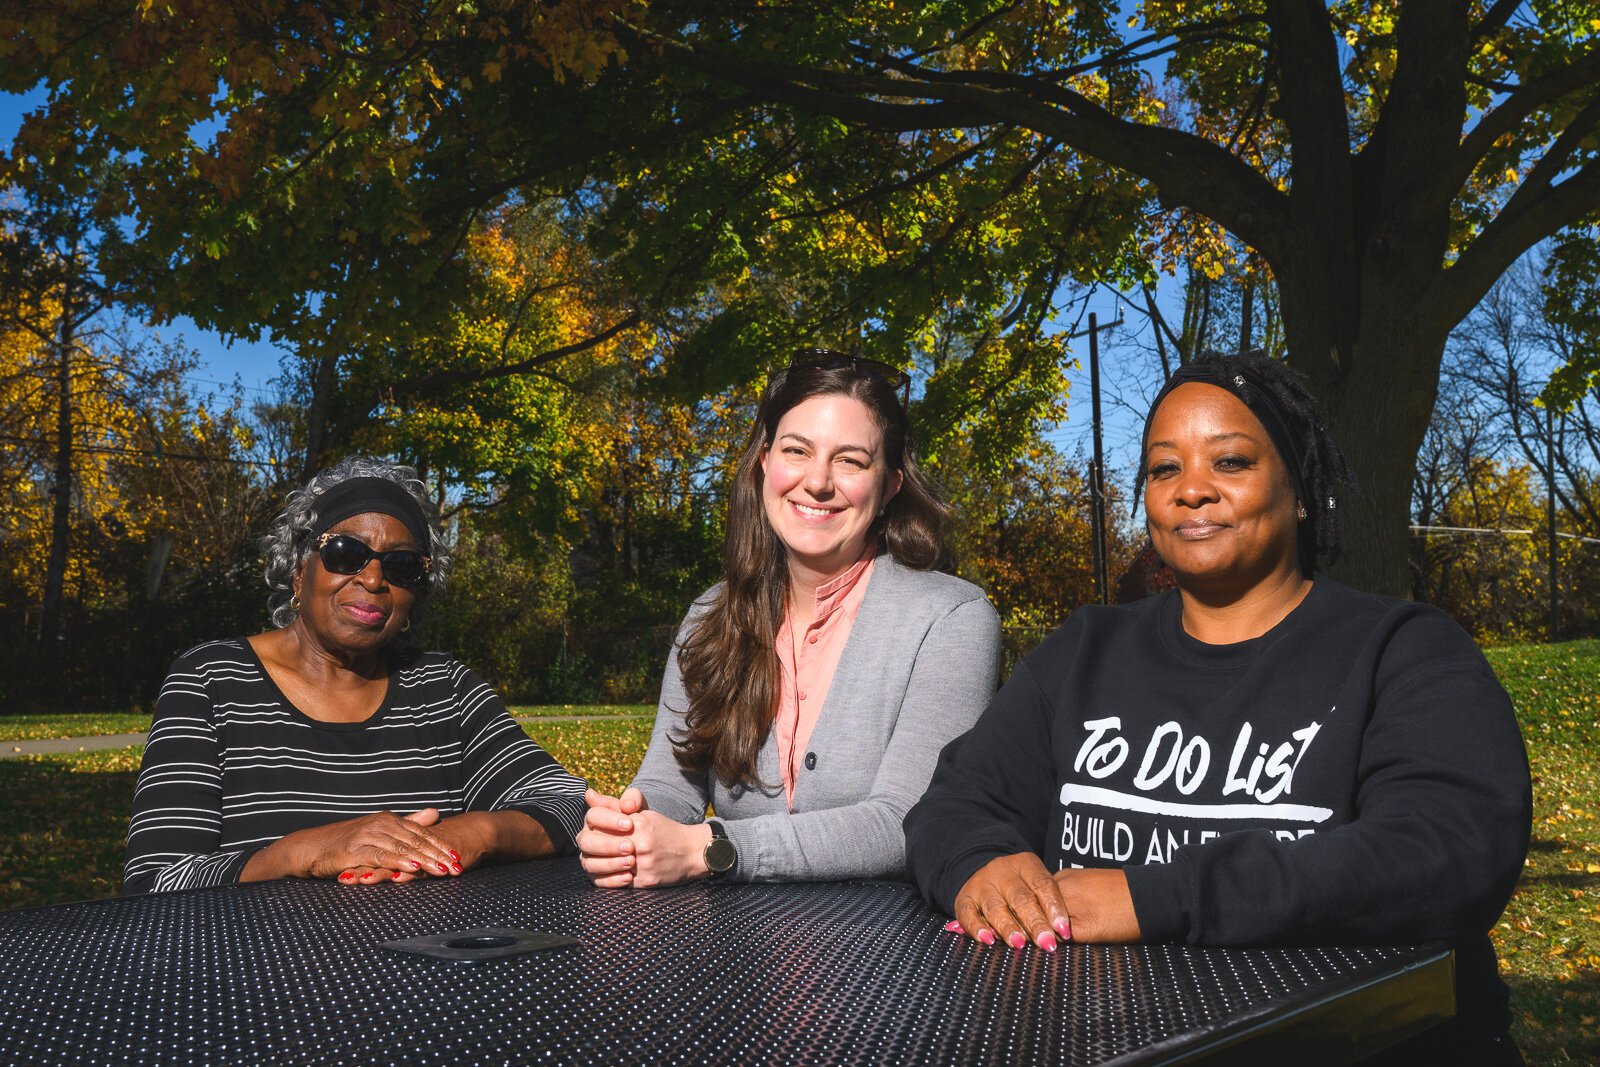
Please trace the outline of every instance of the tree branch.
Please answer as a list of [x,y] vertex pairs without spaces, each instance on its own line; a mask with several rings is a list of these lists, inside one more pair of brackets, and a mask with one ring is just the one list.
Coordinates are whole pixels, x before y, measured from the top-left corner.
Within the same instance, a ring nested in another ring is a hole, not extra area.
[[776,216],[774,221],[787,221],[825,217],[859,204],[884,196],[913,189],[958,168],[988,146],[988,140],[982,140],[927,169],[917,172],[900,181],[877,186],[823,207]]
[[1475,45],[1484,38],[1504,27],[1512,15],[1522,4],[1524,0],[1495,0],[1478,24],[1471,29],[1470,42]]
[[1440,274],[1416,303],[1416,318],[1447,324],[1458,322],[1467,315],[1500,276],[1505,273],[1526,250],[1568,226],[1576,224],[1600,204],[1600,158],[1590,160],[1569,178],[1543,191],[1534,199],[1513,199],[1460,256],[1456,263]]
[[630,27],[618,31],[634,43],[659,49],[669,59],[714,78],[730,81],[796,108],[887,131],[902,132],[934,128],[1010,125],[1030,129],[1155,184],[1164,206],[1186,205],[1219,222],[1272,261],[1280,256],[1287,238],[1288,198],[1251,167],[1220,146],[1190,133],[1122,120],[1076,92],[1034,78],[988,74],[982,86],[955,77],[932,81],[900,76],[839,72],[765,62],[757,64],[732,55],[710,53]]
[[1571,93],[1591,88],[1600,80],[1600,46],[1514,90],[1509,97],[1484,115],[1462,139],[1442,179],[1452,193],[1465,185],[1484,157],[1501,138],[1514,132],[1535,111],[1555,103]]

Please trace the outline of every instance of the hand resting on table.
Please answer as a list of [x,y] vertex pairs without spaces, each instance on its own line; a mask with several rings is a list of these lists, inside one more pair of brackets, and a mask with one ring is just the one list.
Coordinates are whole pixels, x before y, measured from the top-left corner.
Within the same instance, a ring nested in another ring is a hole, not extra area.
[[956,921],[947,928],[967,934],[984,944],[994,944],[997,938],[1017,949],[1031,942],[1046,951],[1054,951],[1058,938],[1092,943],[1139,941],[1139,929],[1124,873],[1119,869],[1065,869],[1052,875],[1035,853],[1020,853],[996,858],[974,873],[963,886],[955,900]]

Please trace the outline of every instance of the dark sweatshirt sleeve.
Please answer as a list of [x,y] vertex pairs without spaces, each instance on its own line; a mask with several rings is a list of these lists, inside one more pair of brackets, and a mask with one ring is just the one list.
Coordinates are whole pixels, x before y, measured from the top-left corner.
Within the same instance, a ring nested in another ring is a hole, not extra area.
[[1041,853],[1056,783],[1052,754],[1049,705],[1025,662],[1018,665],[971,730],[950,742],[942,751],[928,790],[905,818],[908,875],[931,905],[952,913],[954,898],[968,879],[981,867],[997,857],[1028,851]]
[[463,765],[462,770],[467,810],[480,811],[517,809],[524,812],[544,826],[557,855],[571,853],[586,810],[584,780],[572,775],[525,733],[506,710],[497,694],[475,673],[457,664],[456,690],[462,716]]
[[1235,833],[1176,850],[1170,863],[1125,868],[1143,939],[1220,945],[1305,942],[1358,943],[1453,941],[1488,931],[1507,903],[1526,854],[1532,812],[1526,755],[1508,696],[1471,640],[1444,616],[1432,613],[1415,618],[1396,634],[1380,669],[1370,718],[1365,728],[1354,788],[1357,816],[1345,824],[1286,843],[1261,830]]

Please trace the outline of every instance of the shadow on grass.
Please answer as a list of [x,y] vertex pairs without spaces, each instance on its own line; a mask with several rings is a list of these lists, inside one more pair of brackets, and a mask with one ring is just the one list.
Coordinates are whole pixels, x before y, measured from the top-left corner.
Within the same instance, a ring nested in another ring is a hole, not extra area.
[[1596,1024],[1600,1017],[1600,974],[1592,970],[1580,970],[1567,980],[1534,979],[1509,975],[1504,976],[1512,992],[1513,1034],[1531,1067],[1554,1064],[1600,1064],[1600,1030]]
[[62,757],[22,757],[0,761],[0,909],[41,906],[111,896],[120,890],[123,842],[140,756],[137,747]]

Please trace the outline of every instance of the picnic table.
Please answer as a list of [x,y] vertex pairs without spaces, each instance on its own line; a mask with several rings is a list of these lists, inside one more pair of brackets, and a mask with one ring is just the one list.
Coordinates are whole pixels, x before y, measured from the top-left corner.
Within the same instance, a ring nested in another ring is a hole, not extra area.
[[[512,864],[406,885],[358,887],[295,879],[0,913],[1,1060],[5,1062],[537,1062],[571,1064],[1177,1064],[1215,1057],[1222,1062],[1348,1063],[1452,1014],[1452,954],[1438,947],[1218,949],[1174,945],[1064,946],[1056,953],[981,947],[948,932],[908,885],[886,882],[768,885],[698,884],[656,891],[598,890],[568,858]],[[426,939],[448,959],[384,945]],[[542,934],[576,942],[523,953]]]

